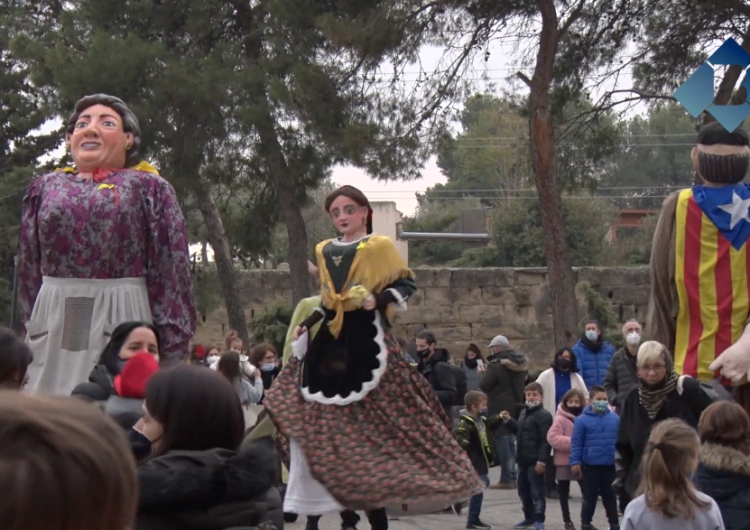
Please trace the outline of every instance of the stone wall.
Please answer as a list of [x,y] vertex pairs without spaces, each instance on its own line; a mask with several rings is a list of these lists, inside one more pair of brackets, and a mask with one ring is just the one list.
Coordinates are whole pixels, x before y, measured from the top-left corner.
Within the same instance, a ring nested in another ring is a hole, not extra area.
[[[551,303],[546,269],[516,268],[449,269],[445,268],[419,268],[415,270],[420,289],[410,301],[408,311],[397,313],[394,327],[398,336],[411,339],[416,331],[425,327],[435,332],[440,346],[446,348],[455,356],[461,356],[469,343],[477,343],[483,350],[494,335],[503,334],[521,350],[531,355],[537,365],[545,365],[553,351]],[[579,282],[587,282],[611,302],[616,315],[623,321],[630,318],[645,319],[649,293],[648,267],[604,268],[585,267],[574,270]],[[241,291],[248,321],[272,304],[291,303],[288,271],[246,271],[241,274]],[[226,311],[220,309],[202,319],[200,314],[196,340],[202,343],[221,343],[228,330]],[[581,300],[577,300],[581,318],[585,313]]]

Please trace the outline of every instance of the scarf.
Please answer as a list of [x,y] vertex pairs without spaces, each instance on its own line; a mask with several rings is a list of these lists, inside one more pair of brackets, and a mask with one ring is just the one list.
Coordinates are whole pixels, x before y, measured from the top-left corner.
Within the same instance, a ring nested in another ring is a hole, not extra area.
[[650,385],[639,378],[638,386],[639,396],[639,403],[643,406],[647,413],[649,418],[653,420],[662,408],[668,396],[677,386],[679,375],[675,372],[671,363],[668,363],[668,370],[665,379],[655,385]]

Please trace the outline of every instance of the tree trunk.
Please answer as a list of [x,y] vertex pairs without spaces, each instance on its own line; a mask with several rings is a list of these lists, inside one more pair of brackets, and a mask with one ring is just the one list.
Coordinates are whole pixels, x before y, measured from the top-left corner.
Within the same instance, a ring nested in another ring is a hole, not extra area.
[[558,40],[558,21],[554,0],[537,0],[536,4],[542,16],[542,25],[539,48],[534,73],[531,82],[530,107],[531,115],[529,125],[535,183],[538,192],[549,284],[552,300],[553,323],[555,346],[559,348],[571,345],[578,336],[577,307],[575,289],[576,285],[567,244],[561,194],[555,166],[555,144],[553,122],[549,94]]
[[221,217],[208,186],[201,182],[196,194],[196,200],[207,228],[208,242],[212,248],[226,308],[230,327],[238,333],[245,346],[250,345],[250,340],[244,308],[239,295],[237,276],[233,263],[231,249],[226,234]]
[[[256,129],[260,138],[260,143],[266,157],[270,173],[271,184],[274,188],[285,223],[287,230],[289,244],[288,259],[290,271],[293,305],[310,295],[310,278],[307,268],[308,233],[302,211],[302,206],[298,198],[299,192],[294,182],[276,134],[273,119],[270,112],[265,112],[263,118],[255,122]],[[269,109],[267,100],[263,102],[263,109]]]
[[202,241],[201,244],[201,256],[202,268],[204,269],[208,269],[209,264],[208,253],[208,242],[206,241]]

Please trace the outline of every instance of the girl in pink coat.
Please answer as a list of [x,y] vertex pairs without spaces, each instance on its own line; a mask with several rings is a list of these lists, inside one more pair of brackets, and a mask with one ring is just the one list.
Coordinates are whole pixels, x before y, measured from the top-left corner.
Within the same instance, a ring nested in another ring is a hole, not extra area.
[[554,464],[556,468],[556,478],[565,530],[574,530],[574,526],[571,520],[569,507],[570,487],[571,480],[580,481],[581,476],[574,476],[569,465],[572,437],[575,419],[582,413],[586,399],[582,391],[575,389],[570,389],[563,397],[558,408],[553,424],[548,433],[547,440],[554,452]]

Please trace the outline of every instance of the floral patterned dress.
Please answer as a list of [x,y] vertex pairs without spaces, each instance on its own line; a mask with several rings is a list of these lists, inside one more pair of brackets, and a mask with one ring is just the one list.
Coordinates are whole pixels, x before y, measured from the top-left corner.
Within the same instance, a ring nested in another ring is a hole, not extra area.
[[[24,198],[18,253],[19,300],[21,319],[27,327],[27,336],[33,332],[28,328],[34,312],[38,313],[37,300],[45,279],[62,280],[102,280],[102,285],[111,280],[135,279],[144,282],[148,308],[141,312],[151,313],[154,323],[161,335],[163,357],[184,357],[195,328],[195,311],[185,222],[172,186],[145,163],[144,170],[124,169],[84,178],[71,170],[62,170],[40,176],[31,183]],[[68,297],[60,309],[66,312],[63,335],[73,329],[83,328],[92,317],[86,314],[87,304],[83,297]],[[101,344],[85,344],[87,340],[75,339],[81,355],[90,357],[91,370],[101,350]],[[121,322],[107,322],[109,331]],[[55,355],[55,345],[49,344],[49,355]],[[64,344],[56,344],[59,349],[68,351]],[[50,323],[31,322],[39,327]]]
[[[292,463],[284,510],[307,515],[316,515],[344,508],[363,510],[383,508],[416,514],[467,499],[483,488],[470,462],[450,432],[448,419],[430,386],[401,353],[391,332],[388,316],[394,308],[405,309],[407,300],[416,289],[412,274],[398,255],[391,240],[381,236],[370,236],[350,244],[334,240],[321,243],[317,249],[323,304],[304,324],[308,329],[320,320],[323,324],[315,335],[302,359],[293,355],[267,393],[265,404],[276,426],[289,442]],[[356,307],[349,294],[354,286],[363,286],[377,298],[377,310],[369,311]],[[294,474],[302,461],[302,472]]]

